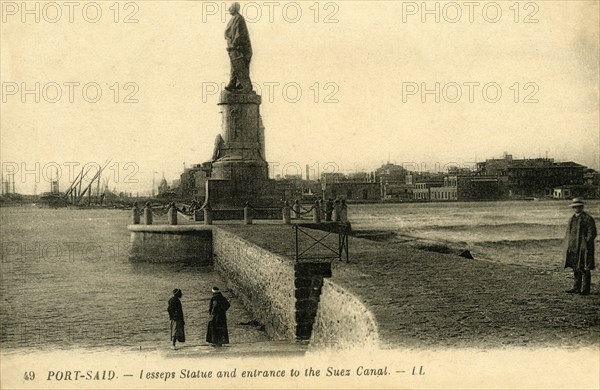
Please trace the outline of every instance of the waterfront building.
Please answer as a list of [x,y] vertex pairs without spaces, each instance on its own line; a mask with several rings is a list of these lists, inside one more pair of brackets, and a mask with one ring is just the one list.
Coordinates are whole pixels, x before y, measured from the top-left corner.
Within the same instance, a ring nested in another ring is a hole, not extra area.
[[506,154],[500,159],[489,159],[484,162],[477,163],[476,175],[488,176],[497,178],[501,198],[516,198],[553,196],[555,188],[566,185],[584,185],[584,177],[585,167],[574,162],[556,162],[551,158],[517,159],[513,159],[513,155]]
[[409,201],[413,199],[414,185],[410,184],[395,184],[383,183],[383,185],[380,185],[383,194],[382,197],[383,199]]
[[348,181],[343,182],[327,183],[325,191],[325,198],[343,198],[349,200],[362,201],[377,200],[381,200],[380,191],[380,187],[379,183],[370,182]]
[[596,198],[600,198],[600,186],[594,185],[585,184],[581,185],[565,185],[554,188],[553,193],[553,198],[558,199],[571,199],[575,197],[582,197],[587,199]]
[[572,162],[566,162],[556,163],[551,159],[529,159],[514,161],[508,168],[508,183],[509,197],[533,197],[552,196],[554,188],[563,185],[579,185],[583,184],[583,176],[585,167],[579,164]]
[[185,199],[195,199],[201,201],[205,198],[205,192],[206,182],[210,176],[210,167],[202,164],[195,164],[190,168],[185,168],[183,172],[181,173],[177,190],[177,195]]
[[458,177],[454,175],[444,177],[443,185],[438,187],[430,187],[430,199],[433,201],[454,201],[458,200]]
[[444,179],[440,180],[436,179],[437,180],[427,180],[421,181],[414,183],[413,194],[413,199],[419,201],[427,201],[431,200],[431,189],[445,186],[444,185]]
[[457,200],[464,201],[494,200],[498,200],[502,199],[502,192],[500,186],[500,181],[498,177],[489,175],[472,175],[466,176],[462,175],[457,177],[456,186],[457,184]]

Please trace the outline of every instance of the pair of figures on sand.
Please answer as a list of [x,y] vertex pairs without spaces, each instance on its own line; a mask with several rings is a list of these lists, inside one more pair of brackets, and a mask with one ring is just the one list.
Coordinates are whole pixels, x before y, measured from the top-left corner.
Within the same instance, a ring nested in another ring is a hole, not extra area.
[[[220,347],[224,344],[229,344],[226,313],[230,306],[228,300],[223,296],[218,287],[212,287],[212,296],[209,305],[209,314],[210,316],[207,328],[206,341],[212,345]],[[185,342],[184,317],[180,299],[183,294],[181,290],[177,288],[173,290],[173,296],[168,303],[168,311],[171,323],[170,327],[171,331],[171,337],[173,349],[176,349],[176,341]]]

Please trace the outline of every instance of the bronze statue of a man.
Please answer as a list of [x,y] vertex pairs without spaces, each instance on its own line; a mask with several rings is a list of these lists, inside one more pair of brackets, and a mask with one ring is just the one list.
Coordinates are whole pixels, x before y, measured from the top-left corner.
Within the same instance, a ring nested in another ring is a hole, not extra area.
[[252,87],[249,72],[249,67],[252,55],[252,50],[248,31],[245,20],[239,12],[240,8],[239,3],[235,2],[230,6],[229,11],[232,17],[227,26],[225,32],[225,38],[227,41],[227,49],[231,62],[231,74],[229,83],[224,89],[234,92],[252,92]]

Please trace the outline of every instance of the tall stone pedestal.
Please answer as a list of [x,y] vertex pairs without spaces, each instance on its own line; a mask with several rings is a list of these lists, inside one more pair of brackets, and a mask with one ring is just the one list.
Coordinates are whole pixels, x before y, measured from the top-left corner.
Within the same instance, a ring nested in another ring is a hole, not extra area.
[[212,164],[211,177],[206,184],[206,196],[211,205],[216,208],[243,207],[247,201],[254,206],[274,206],[274,183],[268,179],[268,164],[265,159],[264,134],[260,112],[261,97],[254,93],[235,93],[223,91],[220,97],[219,105],[222,111],[222,130],[216,141]]
[[264,146],[264,132],[262,128],[259,107],[261,103],[261,97],[255,93],[245,94],[231,93],[225,90],[221,95],[219,105],[222,111],[222,126],[221,139],[217,145],[216,158],[212,164],[212,179],[232,180],[244,182],[252,180],[268,180],[268,165],[265,159]]

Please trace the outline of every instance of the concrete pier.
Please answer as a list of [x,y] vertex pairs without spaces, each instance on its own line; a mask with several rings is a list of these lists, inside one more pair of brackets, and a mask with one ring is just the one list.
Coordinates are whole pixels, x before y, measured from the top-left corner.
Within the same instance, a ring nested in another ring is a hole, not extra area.
[[212,265],[212,233],[210,229],[200,225],[129,225],[131,248],[129,258],[131,262],[174,263],[180,263],[198,265]]

